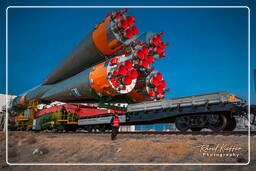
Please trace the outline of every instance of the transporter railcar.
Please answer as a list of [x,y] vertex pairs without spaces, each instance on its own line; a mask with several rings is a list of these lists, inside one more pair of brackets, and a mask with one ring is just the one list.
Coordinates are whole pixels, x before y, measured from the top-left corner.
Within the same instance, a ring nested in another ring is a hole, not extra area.
[[[127,109],[127,113],[125,113],[125,122],[121,123],[121,125],[139,125],[161,123],[175,123],[176,128],[181,131],[188,131],[189,129],[193,131],[199,131],[204,128],[208,128],[214,131],[233,131],[236,127],[236,120],[235,118],[247,115],[248,111],[245,105],[246,101],[234,95],[230,94],[226,92],[218,92],[214,93],[191,96],[183,97],[168,100],[152,101],[145,102],[133,104],[128,105]],[[85,125],[98,126],[97,119],[103,120],[105,118],[105,123],[101,123],[101,125],[105,125],[109,124],[109,119],[103,116],[97,118],[93,116],[86,119],[81,119],[77,122],[79,126]]]
[[[195,131],[199,131],[204,128],[208,128],[214,131],[233,131],[236,127],[236,118],[249,115],[247,110],[246,101],[234,95],[224,92],[217,92],[214,93],[183,97],[167,100],[152,101],[133,104],[129,104],[126,111],[119,110],[105,109],[100,108],[74,104],[68,104],[50,107],[50,108],[39,111],[35,114],[31,126],[19,123],[21,118],[12,119],[11,123],[16,122],[16,128],[14,125],[14,129],[23,130],[44,130],[46,129],[56,131],[63,130],[70,131],[74,131],[77,129],[82,129],[90,132],[95,131],[99,131],[103,132],[111,129],[110,124],[110,120],[114,114],[118,113],[120,120],[120,125],[140,125],[160,123],[175,123],[176,128],[180,131],[186,131],[190,130]],[[66,112],[60,112],[64,105]],[[27,118],[23,118],[22,122]]]

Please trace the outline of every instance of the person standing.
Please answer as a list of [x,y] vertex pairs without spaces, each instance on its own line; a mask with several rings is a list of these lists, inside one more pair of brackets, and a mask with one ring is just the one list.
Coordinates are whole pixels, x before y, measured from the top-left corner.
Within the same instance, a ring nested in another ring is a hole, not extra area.
[[116,114],[112,117],[111,122],[112,131],[111,134],[111,140],[115,140],[118,133],[119,127],[119,118],[117,114]]
[[60,110],[61,114],[61,119],[63,120],[67,119],[67,111],[64,105],[63,104]]

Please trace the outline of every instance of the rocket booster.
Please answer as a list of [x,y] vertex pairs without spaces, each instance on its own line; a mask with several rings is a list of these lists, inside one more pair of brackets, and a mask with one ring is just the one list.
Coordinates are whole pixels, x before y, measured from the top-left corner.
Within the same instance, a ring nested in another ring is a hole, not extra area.
[[134,102],[140,102],[147,101],[164,99],[164,94],[169,90],[165,89],[166,87],[166,82],[163,78],[162,74],[160,72],[154,71],[152,71],[148,73],[143,72],[145,73],[140,72],[137,81],[136,85],[132,91],[128,93],[127,92],[127,97]]
[[29,91],[22,96],[20,98],[17,102],[24,105],[35,99],[45,101],[61,101],[65,102],[74,101],[92,101],[107,100],[106,97],[110,100],[113,96],[129,93],[135,87],[138,74],[132,65],[128,64],[131,62],[128,60],[124,60],[117,63],[116,61],[114,64],[113,60],[109,60],[89,68],[70,78],[54,84],[46,85],[41,85],[38,87]]
[[138,33],[138,29],[134,25],[135,17],[125,15],[128,10],[119,10],[115,12],[110,12],[102,22],[96,26],[94,30],[89,35],[85,37],[79,45],[71,52],[57,69],[47,77],[42,84],[35,88],[28,91],[22,95],[17,97],[13,102],[13,106],[26,106],[29,102],[34,100],[44,102],[56,101],[69,102],[79,101],[82,102],[112,102],[118,99],[123,103],[122,99],[127,98],[134,102],[138,102],[163,99],[164,95],[167,91],[166,87],[166,83],[161,73],[156,71],[152,65],[155,60],[166,56],[165,51],[168,44],[162,41],[163,32],[158,33],[148,32],[143,34],[139,37],[133,37]]
[[129,40],[133,38],[138,32],[138,28],[134,25],[135,21],[135,17],[126,15],[127,11],[126,9],[124,10],[119,10],[115,12],[110,12],[102,22],[95,27],[93,31],[86,36],[80,43],[52,73],[44,80],[43,84],[52,84],[61,81],[81,72],[82,71],[94,65],[107,59],[129,43]]

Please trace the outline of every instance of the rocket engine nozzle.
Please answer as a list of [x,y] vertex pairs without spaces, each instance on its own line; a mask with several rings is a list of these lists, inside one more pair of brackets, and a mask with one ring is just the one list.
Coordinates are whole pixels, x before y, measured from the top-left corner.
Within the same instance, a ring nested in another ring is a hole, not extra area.
[[130,16],[126,15],[127,11],[128,10],[119,10],[117,11],[112,13],[110,25],[110,29],[115,33],[117,39],[122,42],[126,42],[126,41],[131,39],[136,35],[139,33],[138,29],[134,24],[136,20],[137,19],[133,16]]
[[133,42],[134,43],[130,45],[131,53],[130,52],[131,56],[132,63],[136,64],[135,68],[138,70],[150,70],[151,66],[155,61],[155,60],[166,56],[166,52],[164,52],[166,48],[168,45],[168,43],[164,43],[162,38],[163,32],[160,33],[156,34],[155,34],[150,37],[146,40],[142,41],[140,40]]
[[156,59],[158,59],[166,56],[166,53],[164,51],[169,44],[170,43],[164,43],[163,41],[163,37],[162,39],[163,32],[159,32],[161,33],[155,34],[149,38],[149,39],[144,42],[144,44],[146,44],[148,46],[149,50],[148,54],[153,56]]
[[[166,82],[163,78],[162,74],[161,73],[156,71],[152,71],[147,77],[146,80],[147,80],[146,82],[148,95],[153,99],[158,99],[156,100],[163,99],[164,97],[164,95],[166,91],[165,90],[166,86]],[[152,93],[153,92],[155,93]]]
[[109,82],[115,90],[116,91],[121,94],[129,93],[135,87],[138,74],[131,60],[125,58],[119,57],[114,57],[117,58],[119,62],[113,65],[113,62],[109,64],[108,69]]
[[129,44],[129,41],[134,38],[134,36],[138,34],[138,28],[134,25],[136,20],[134,16],[129,16],[126,14],[127,10],[123,9],[125,10],[118,10],[107,15],[105,19],[99,24],[97,26],[93,32],[92,37],[93,41],[97,48],[102,54],[107,56],[115,54],[117,52],[127,44]]

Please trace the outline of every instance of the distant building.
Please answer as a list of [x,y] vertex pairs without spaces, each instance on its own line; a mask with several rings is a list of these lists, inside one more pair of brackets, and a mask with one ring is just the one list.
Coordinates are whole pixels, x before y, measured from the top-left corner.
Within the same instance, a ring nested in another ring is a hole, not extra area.
[[[1,112],[5,111],[6,103],[6,94],[0,94],[0,112]],[[18,96],[12,95],[7,95],[7,100],[9,104],[10,102],[11,101],[16,97]]]
[[9,106],[9,103],[17,96],[11,95],[7,95],[6,97],[6,94],[0,94],[0,130],[3,130],[4,128],[5,119],[6,113],[6,99],[7,97],[7,102]]

